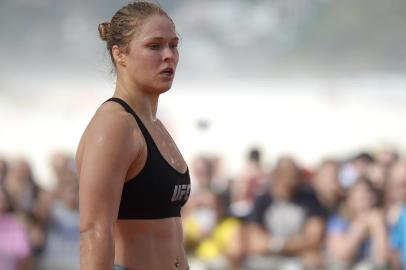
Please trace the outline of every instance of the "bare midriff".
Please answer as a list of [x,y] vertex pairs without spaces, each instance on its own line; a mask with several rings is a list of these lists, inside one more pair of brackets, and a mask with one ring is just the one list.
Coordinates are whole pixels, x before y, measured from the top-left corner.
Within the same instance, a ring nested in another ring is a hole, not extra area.
[[118,220],[115,227],[115,264],[122,266],[130,270],[160,270],[165,269],[172,270],[188,270],[188,265],[187,260],[183,245],[183,235],[181,219],[178,216],[169,218],[148,220]]

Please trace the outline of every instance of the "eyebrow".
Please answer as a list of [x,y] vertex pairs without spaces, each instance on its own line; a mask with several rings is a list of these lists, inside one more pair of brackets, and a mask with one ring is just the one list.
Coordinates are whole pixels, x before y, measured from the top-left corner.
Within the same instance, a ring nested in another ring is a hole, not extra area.
[[[152,38],[147,38],[143,40],[145,41],[160,41],[167,40],[166,38],[160,37],[150,37]],[[179,37],[175,36],[177,37],[169,38],[170,41],[179,41]]]

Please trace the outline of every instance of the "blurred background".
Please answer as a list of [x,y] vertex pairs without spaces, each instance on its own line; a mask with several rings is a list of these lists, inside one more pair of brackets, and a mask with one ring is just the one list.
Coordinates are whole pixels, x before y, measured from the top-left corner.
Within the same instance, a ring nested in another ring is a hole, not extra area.
[[[167,126],[189,164],[192,175],[192,195],[184,211],[185,243],[192,269],[331,269],[401,269],[402,249],[405,260],[406,214],[401,212],[406,200],[406,51],[406,2],[402,0],[204,0],[160,0],[160,4],[174,19],[181,39],[180,60],[172,89],[161,97],[158,115]],[[114,73],[104,44],[98,36],[97,26],[129,1],[0,0],[0,7],[0,155],[0,270],[19,269],[78,269],[78,230],[77,181],[74,154],[81,135],[97,107],[112,95],[115,85]]]

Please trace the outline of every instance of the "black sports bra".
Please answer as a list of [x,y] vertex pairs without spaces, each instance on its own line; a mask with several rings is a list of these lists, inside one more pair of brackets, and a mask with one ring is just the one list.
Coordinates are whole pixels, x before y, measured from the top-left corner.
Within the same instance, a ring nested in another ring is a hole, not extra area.
[[123,189],[119,208],[118,219],[158,219],[170,217],[180,217],[180,212],[181,208],[186,202],[189,196],[191,187],[190,182],[189,170],[187,169],[185,173],[180,173],[169,164],[160,153],[152,137],[140,119],[128,104],[124,100],[117,98],[109,98],[106,102],[111,101],[119,103],[127,112],[133,115],[145,139],[147,147],[147,157],[146,162],[139,174],[125,183]]

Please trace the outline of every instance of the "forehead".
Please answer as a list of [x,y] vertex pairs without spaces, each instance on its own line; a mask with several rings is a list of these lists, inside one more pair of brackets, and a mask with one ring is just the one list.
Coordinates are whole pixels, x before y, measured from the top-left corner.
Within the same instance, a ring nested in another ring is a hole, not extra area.
[[177,37],[175,26],[171,20],[166,17],[162,15],[153,15],[143,20],[140,30],[135,38],[138,40],[142,41],[154,38],[173,39]]

